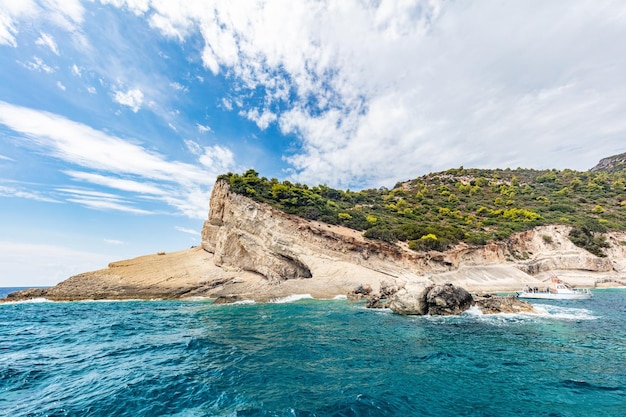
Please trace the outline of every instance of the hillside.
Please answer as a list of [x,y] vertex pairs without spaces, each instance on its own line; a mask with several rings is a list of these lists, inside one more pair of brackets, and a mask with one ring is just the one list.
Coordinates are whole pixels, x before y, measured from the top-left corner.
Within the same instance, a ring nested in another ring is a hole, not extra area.
[[469,169],[459,168],[426,175],[409,181],[397,183],[392,190],[384,188],[358,191],[338,190],[323,185],[311,186],[261,177],[253,169],[241,174],[228,173],[219,178],[227,181],[234,192],[268,204],[286,213],[294,214],[305,219],[343,226],[362,232],[364,236],[392,243],[405,242],[416,251],[445,250],[460,242],[472,245],[482,245],[506,240],[512,233],[528,230],[538,226],[557,225],[570,226],[569,238],[577,245],[600,257],[605,256],[603,249],[607,246],[603,233],[610,231],[626,230],[626,172],[619,156],[603,159],[606,169],[596,167],[593,171],[512,169]]
[[[217,179],[211,198],[209,215],[202,228],[202,246],[173,253],[162,252],[125,261],[113,262],[105,269],[76,275],[51,288],[26,290],[11,294],[2,302],[44,297],[51,300],[110,299],[135,299],[206,297],[222,302],[245,300],[267,301],[300,294],[319,298],[329,298],[350,294],[358,288],[370,288],[379,294],[385,289],[415,288],[427,285],[452,283],[473,292],[496,291],[515,291],[526,285],[541,286],[554,273],[572,285],[589,287],[626,285],[626,231],[609,232],[593,239],[606,239],[606,257],[598,257],[574,245],[568,237],[571,226],[538,226],[526,231],[514,233],[505,240],[482,245],[459,243],[444,251],[423,251],[412,249],[404,242],[390,242],[365,237],[363,231],[307,219],[291,214],[233,191],[229,182],[237,176]],[[407,213],[393,213],[387,206],[409,198],[387,198],[393,191],[380,190],[371,200],[381,199],[387,205],[377,209],[388,215],[375,220],[365,217],[367,223],[374,223],[380,231],[386,223],[391,234],[394,228],[408,228]],[[332,209],[337,211],[336,223],[348,221],[347,202],[324,201],[327,217]],[[267,181],[248,171],[242,183],[255,184],[260,191]],[[360,207],[351,207],[356,219],[366,209],[377,214],[376,207],[360,203]],[[396,188],[396,193],[414,185],[410,182]],[[397,218],[407,222],[395,227],[392,221]],[[332,191],[326,187],[327,192],[350,196],[349,192]],[[290,184],[281,184],[280,188],[291,190]],[[248,193],[256,193],[249,185]]]
[[614,158],[602,169],[587,172],[547,170],[483,170],[458,168],[399,183],[391,190],[383,188],[356,192],[337,190],[321,185],[313,187],[263,178],[251,169],[242,175],[229,173],[218,178],[213,189],[208,217],[203,226],[201,247],[173,253],[161,253],[113,263],[104,269],[74,276],[52,288],[26,290],[12,294],[2,302],[42,297],[54,300],[210,297],[221,303],[245,300],[267,301],[302,293],[320,299],[349,294],[359,288],[370,288],[382,295],[384,288],[415,288],[427,285],[451,283],[471,291],[514,291],[526,285],[541,286],[554,273],[572,285],[589,287],[626,285],[626,183],[624,170],[618,169]]

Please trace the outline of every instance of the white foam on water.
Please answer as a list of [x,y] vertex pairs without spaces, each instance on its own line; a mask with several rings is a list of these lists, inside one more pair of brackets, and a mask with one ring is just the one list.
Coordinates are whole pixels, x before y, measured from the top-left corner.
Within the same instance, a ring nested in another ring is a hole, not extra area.
[[335,295],[337,296],[333,297],[333,300],[347,300],[347,296],[345,295],[341,295],[341,294],[339,295]]
[[594,320],[599,318],[593,315],[592,311],[584,308],[580,308],[566,307],[547,304],[542,304],[540,305],[533,305],[536,311],[538,316],[542,317],[565,320]]
[[243,305],[256,304],[256,301],[254,300],[249,299],[246,299],[237,301],[231,303],[231,305]]
[[6,302],[0,303],[0,305],[4,304],[5,305],[24,304],[39,303],[54,302],[50,300],[43,297],[36,297],[38,298],[33,298],[25,300],[13,301]]
[[299,301],[305,299],[313,299],[313,297],[309,294],[294,294],[288,296],[274,299],[269,302],[274,303],[290,303]]
[[462,315],[473,316],[482,316],[485,314],[480,309],[478,306],[474,305],[475,306],[471,306],[469,309],[462,313]]
[[189,297],[183,298],[184,301],[196,302],[200,301],[207,301],[211,300],[211,298],[202,296],[191,296]]
[[143,302],[152,301],[162,301],[159,299],[152,299],[148,300],[144,299],[81,299],[83,300],[69,301],[59,301],[62,302],[67,302],[90,303],[119,303],[134,302],[138,302],[145,301]]

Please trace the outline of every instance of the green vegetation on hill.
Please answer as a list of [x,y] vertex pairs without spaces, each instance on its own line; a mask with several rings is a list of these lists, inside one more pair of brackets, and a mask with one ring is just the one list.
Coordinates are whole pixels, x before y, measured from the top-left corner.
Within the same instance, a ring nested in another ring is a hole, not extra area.
[[611,230],[626,230],[626,171],[611,171],[581,172],[570,170],[555,170],[509,169],[501,170],[465,169],[461,167],[438,173],[432,173],[416,179],[398,184],[391,190],[385,188],[357,191],[343,191],[320,185],[312,187],[302,184],[260,177],[256,171],[250,170],[241,175],[230,173],[218,177],[228,181],[233,191],[271,205],[281,210],[307,219],[346,226],[363,232],[366,237],[390,242],[405,241],[413,250],[443,250],[459,242],[482,245],[492,241],[504,240],[514,232],[526,230],[539,225],[560,224],[573,226],[570,237],[574,243],[599,256],[604,256],[601,249],[607,246],[602,233]]

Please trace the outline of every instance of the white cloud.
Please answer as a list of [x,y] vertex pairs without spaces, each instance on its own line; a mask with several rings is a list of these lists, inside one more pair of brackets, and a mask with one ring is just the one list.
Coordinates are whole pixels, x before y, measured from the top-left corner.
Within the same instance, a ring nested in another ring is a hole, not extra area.
[[233,105],[232,101],[225,98],[223,98],[222,101],[222,105],[226,110],[231,111],[233,110]]
[[267,129],[271,123],[275,122],[277,119],[277,115],[265,109],[263,109],[260,113],[258,109],[253,109],[246,112],[240,112],[240,115],[244,116],[250,120],[255,122],[260,129],[263,130]]
[[83,197],[79,198],[68,198],[67,201],[92,209],[104,211],[116,211],[140,215],[155,214],[148,210],[140,209],[132,206],[127,203],[119,201],[114,201],[106,199],[102,199],[95,197]]
[[141,15],[148,11],[150,2],[150,0],[99,0],[103,4],[110,4],[116,7],[122,7],[122,6],[126,7],[130,10],[137,15]]
[[17,30],[10,16],[6,14],[3,10],[0,10],[0,44],[14,47],[18,47],[15,38]]
[[196,142],[191,140],[184,140],[184,142],[188,150],[193,154],[197,156],[201,156],[203,151],[201,146]]
[[[596,1],[580,0],[568,5],[538,1],[510,2],[495,8],[491,2],[446,2],[431,0],[361,2],[357,0],[303,1],[273,0],[213,2],[179,0],[166,2],[152,1],[142,9],[151,25],[166,36],[183,40],[197,32],[205,39],[201,55],[205,67],[214,74],[223,73],[237,82],[231,96],[222,100],[223,108],[230,109],[237,102],[243,116],[253,120],[262,130],[277,122],[285,134],[296,134],[301,146],[285,159],[294,166],[297,179],[334,185],[353,183],[373,185],[460,165],[484,167],[507,166],[588,168],[599,158],[621,148],[626,130],[626,86],[624,82],[626,43],[614,40],[626,38],[625,7],[617,1],[598,7]],[[261,101],[249,93],[264,91]]]
[[188,88],[177,82],[170,83],[170,85],[174,90],[181,92],[187,92],[188,90]]
[[14,197],[32,200],[41,202],[54,203],[60,203],[60,201],[50,197],[43,195],[38,192],[28,190],[20,189],[13,187],[4,186],[0,186],[0,197]]
[[120,240],[112,239],[106,239],[105,237],[104,241],[105,243],[113,245],[127,245],[128,243],[124,241]]
[[234,165],[234,155],[228,148],[217,145],[203,148],[191,141],[187,141],[187,146],[197,150],[198,164],[167,160],[164,156],[141,146],[51,113],[25,108],[0,101],[0,123],[19,134],[15,139],[23,146],[34,147],[39,151],[65,162],[82,168],[81,170],[67,169],[63,172],[75,180],[139,195],[140,201],[129,201],[117,195],[76,189],[61,189],[56,190],[73,194],[65,200],[96,209],[122,211],[140,214],[147,214],[153,211],[137,207],[149,197],[165,203],[184,215],[195,218],[205,218],[210,191],[216,176],[228,170]]
[[139,88],[135,88],[124,92],[120,91],[116,91],[114,95],[114,100],[118,103],[130,107],[132,111],[136,113],[140,110],[143,103],[143,93]]
[[57,44],[52,36],[48,34],[41,32],[40,37],[36,40],[36,44],[42,46],[49,48],[54,54],[59,55],[60,55]]
[[82,73],[79,67],[75,64],[71,66],[72,73],[76,76],[81,77],[82,75]]
[[91,94],[97,94],[97,91],[95,87],[91,86],[87,88],[87,91]]
[[0,153],[0,160],[13,161],[15,160],[11,158],[4,155],[1,155]]
[[196,236],[199,236],[200,234],[201,233],[196,230],[187,228],[176,226],[175,229],[181,232],[189,234]]
[[[72,34],[74,39],[80,44],[87,43],[80,29],[83,20],[85,9],[79,0],[47,0],[43,1],[25,0],[14,1],[10,0],[1,0],[0,5],[0,44],[17,47],[17,41],[15,37],[19,32],[18,27],[23,21],[30,21],[39,28],[44,21]],[[36,43],[50,48],[55,54],[59,54],[56,44],[50,35],[42,33]]]
[[64,171],[65,174],[78,181],[84,181],[89,183],[103,186],[114,189],[141,194],[162,195],[166,194],[167,192],[155,185],[137,180],[131,180],[91,173],[78,171]]
[[203,133],[206,133],[212,131],[212,130],[209,126],[198,124],[200,123],[196,123],[197,130]]
[[234,156],[232,152],[227,148],[219,145],[209,146],[204,148],[204,153],[199,157],[199,161],[204,167],[216,169],[221,172],[227,169],[234,164]]
[[44,63],[44,61],[40,58],[36,56],[34,56],[32,61],[27,62],[21,65],[30,70],[48,73],[53,73],[55,70],[51,67]]
[[134,206],[129,202],[115,194],[75,188],[61,188],[56,191],[67,194],[66,201],[84,206],[88,208],[104,211],[116,211],[137,214],[155,214],[148,210],[140,209]]
[[58,80],[56,84],[57,86],[57,87],[63,91],[66,91],[66,86],[59,81]]

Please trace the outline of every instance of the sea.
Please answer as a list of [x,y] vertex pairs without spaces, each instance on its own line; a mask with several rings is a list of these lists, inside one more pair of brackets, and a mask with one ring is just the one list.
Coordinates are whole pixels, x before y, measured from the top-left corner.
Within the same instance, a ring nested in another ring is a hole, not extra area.
[[[314,300],[304,294],[270,302],[217,305],[202,299],[187,300],[51,302],[44,300],[0,304],[0,416],[177,416],[477,416],[626,417],[626,289],[597,289],[592,300],[535,302],[539,314],[482,315],[475,308],[457,317],[401,316],[386,310],[372,310],[344,299]],[[15,289],[2,288],[0,298]]]

